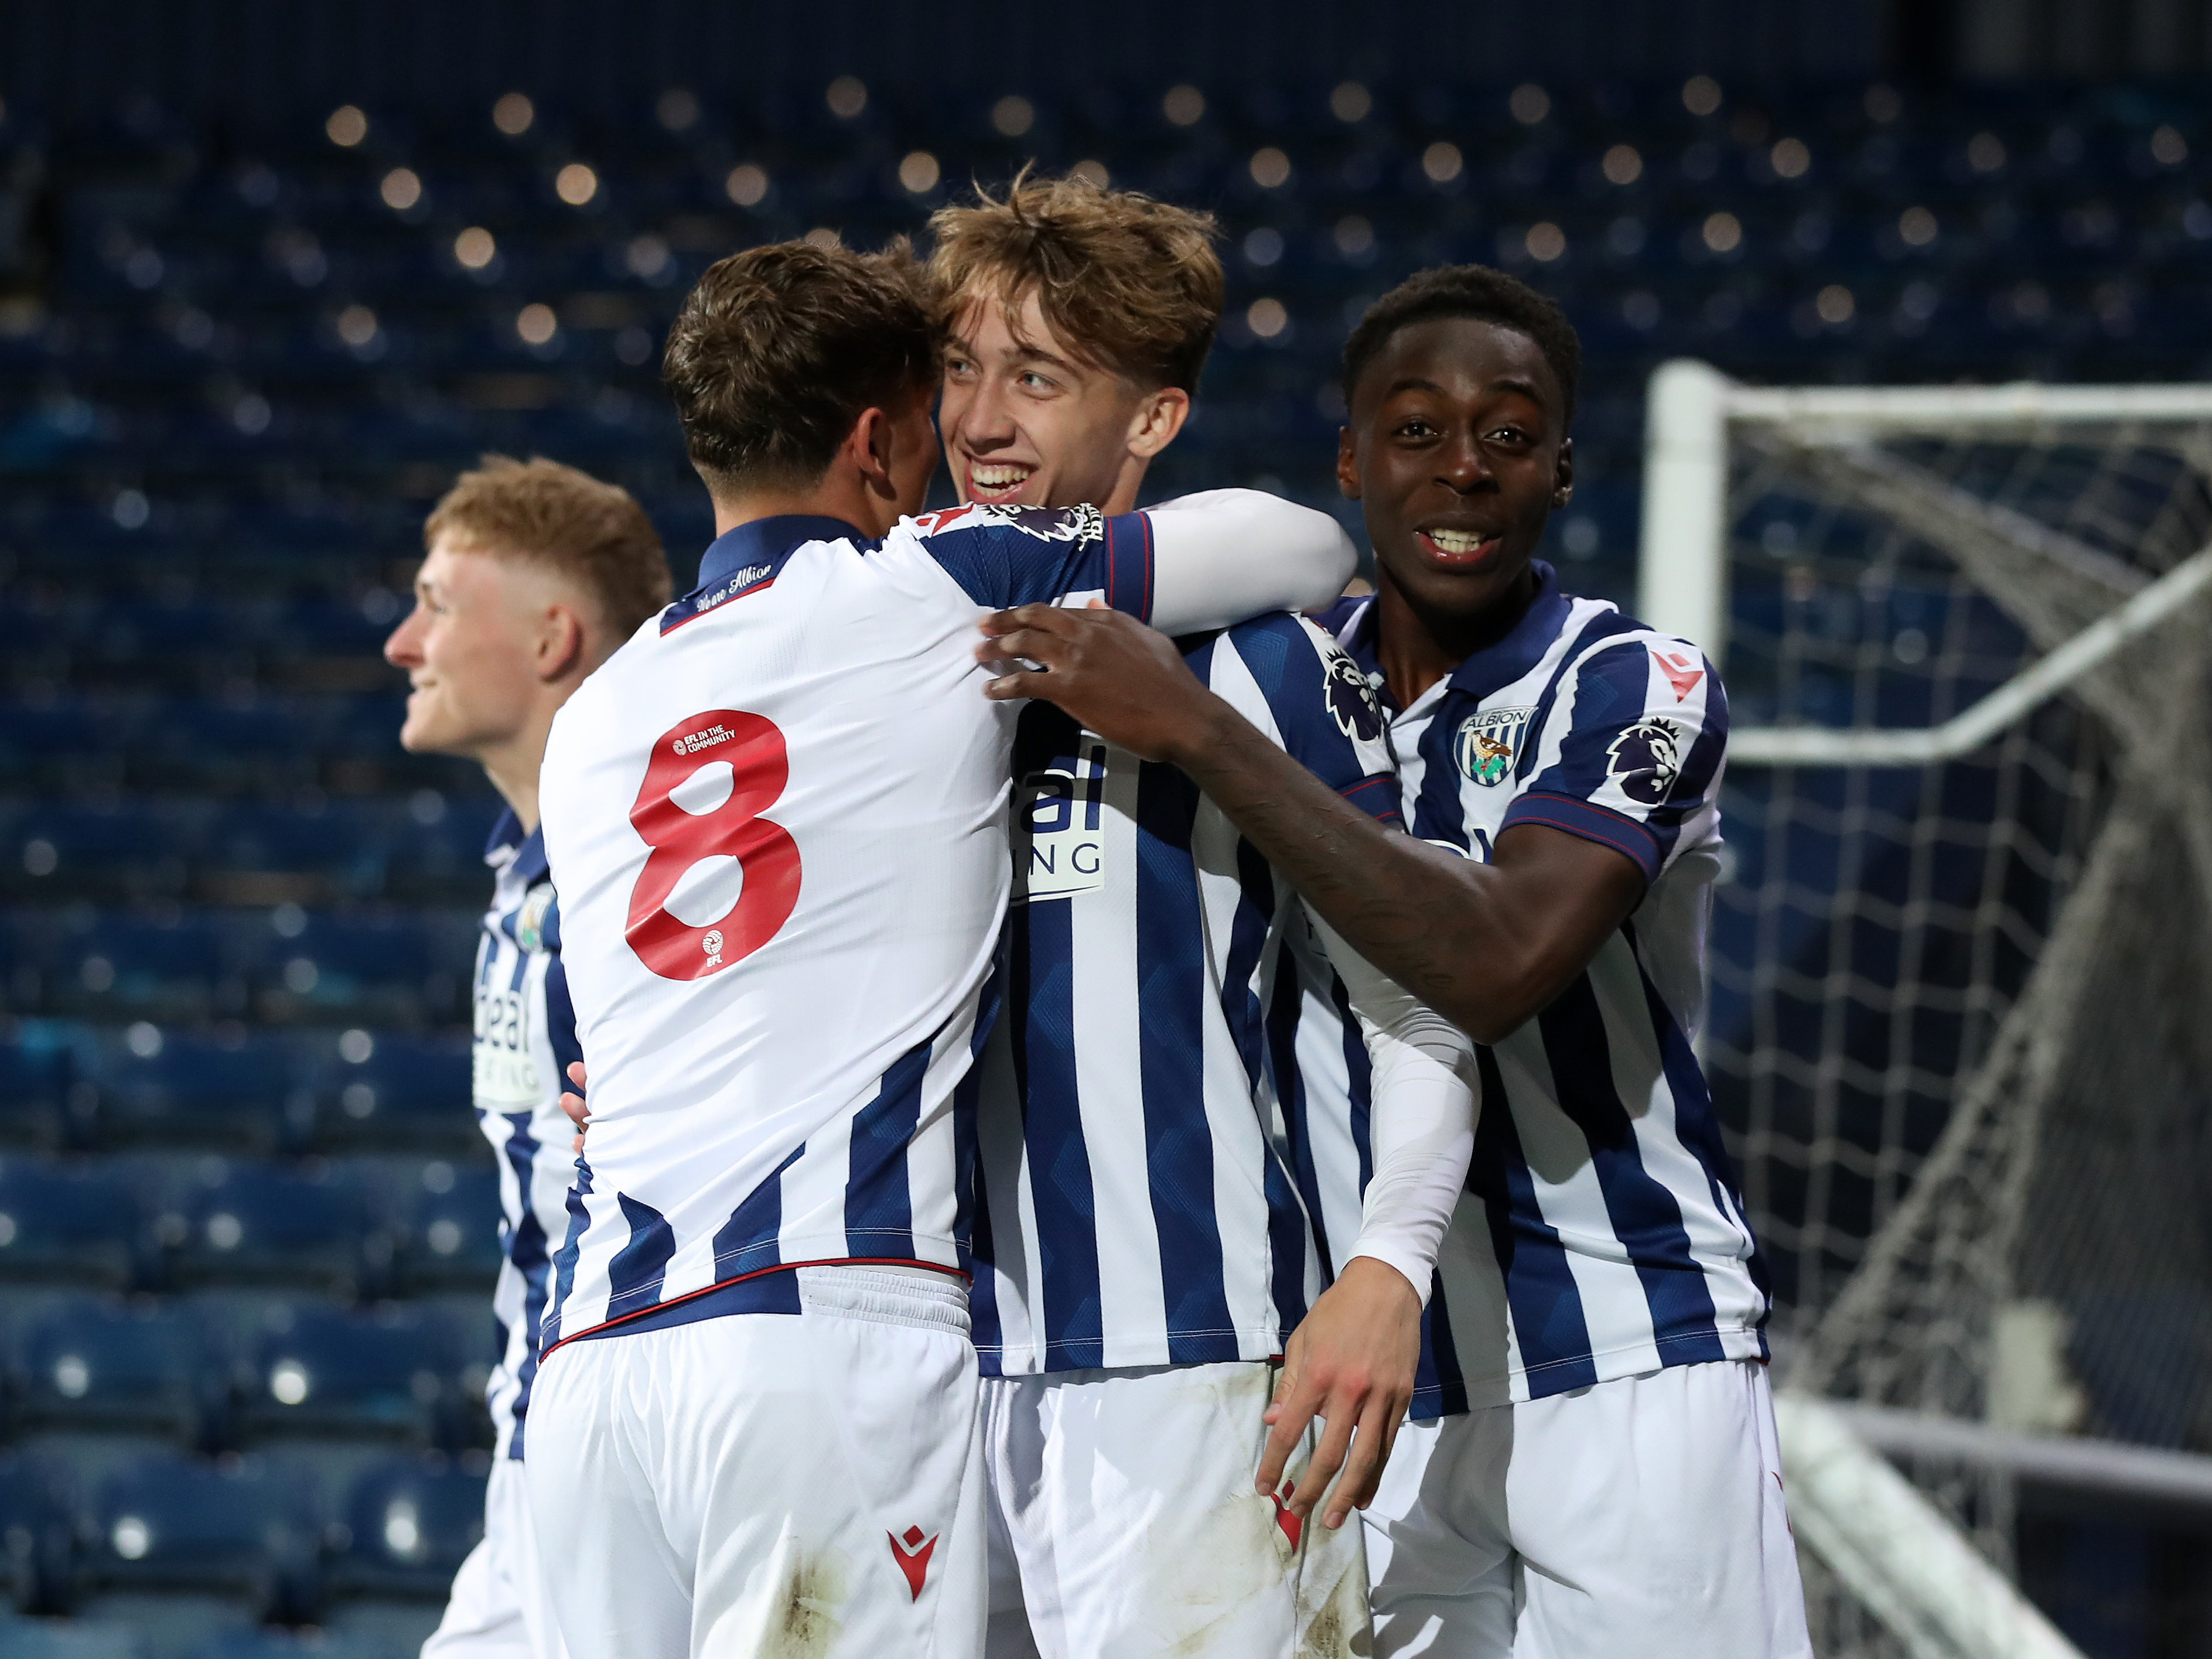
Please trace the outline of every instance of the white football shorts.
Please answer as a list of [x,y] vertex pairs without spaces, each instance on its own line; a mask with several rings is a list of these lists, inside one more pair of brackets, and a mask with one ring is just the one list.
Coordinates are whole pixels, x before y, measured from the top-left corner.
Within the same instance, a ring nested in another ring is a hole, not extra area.
[[1798,1566],[1785,1509],[1778,1437],[1765,1365],[1730,1359],[1673,1367],[1542,1399],[1404,1425],[1366,1524],[1378,1657],[1429,1654],[1442,1659],[1812,1659]]
[[422,1659],[566,1659],[539,1571],[525,1468],[519,1460],[496,1459],[487,1486],[483,1535],[457,1571],[440,1626],[422,1648]]
[[[1333,1532],[1315,1515],[1302,1525],[1253,1484],[1267,1431],[1263,1420],[1279,1367],[1261,1360],[984,1378],[984,1421],[991,1517],[991,1610],[988,1659],[1343,1659],[1369,1652],[1364,1540],[1356,1517]],[[1311,1431],[1286,1475],[1293,1486],[1315,1445]]]
[[984,1636],[985,1526],[975,1355],[969,1342],[965,1285],[941,1275],[854,1267],[798,1268],[799,1313],[737,1313],[648,1332],[574,1342],[544,1361],[532,1394],[528,1472],[532,1504],[559,1628],[572,1659],[721,1659],[786,1652],[824,1659],[974,1659]]

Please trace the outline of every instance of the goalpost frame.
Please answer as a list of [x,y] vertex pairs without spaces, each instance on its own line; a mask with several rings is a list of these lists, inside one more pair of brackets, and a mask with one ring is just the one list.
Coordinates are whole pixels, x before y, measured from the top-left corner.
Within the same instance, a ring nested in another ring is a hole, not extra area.
[[[2075,423],[2212,422],[2212,385],[2075,386],[2024,382],[1990,386],[1753,387],[1737,383],[1703,362],[1679,358],[1656,369],[1649,386],[1638,592],[1638,618],[1698,645],[1725,672],[1728,605],[1728,442],[1731,422],[1758,422],[1786,426],[1805,441],[1853,447],[1882,433],[1997,434]],[[1826,763],[1917,764],[1972,747],[2188,601],[2212,576],[2212,549],[2185,562],[2136,595],[2115,634],[2084,644],[2081,659],[2043,677],[2048,685],[1998,714],[1997,725],[1982,731],[1987,714],[1949,739],[1960,746],[1927,753],[1929,733],[1856,734],[1857,744],[1814,755],[1796,750],[1808,739],[1827,744],[1847,734],[1790,732],[1738,732],[1730,739],[1731,761],[1777,763],[1796,757]],[[1893,736],[1917,740],[1894,747],[1868,740]]]

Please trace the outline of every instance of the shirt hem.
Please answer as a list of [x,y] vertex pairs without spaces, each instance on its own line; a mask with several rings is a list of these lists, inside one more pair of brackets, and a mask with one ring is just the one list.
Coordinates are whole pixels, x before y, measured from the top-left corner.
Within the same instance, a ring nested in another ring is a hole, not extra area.
[[[1658,1370],[1713,1361],[1768,1360],[1771,1357],[1761,1324],[1710,1328],[1553,1359],[1454,1385],[1441,1383],[1417,1389],[1407,1412],[1407,1419],[1425,1421],[1551,1397],[1576,1389],[1637,1375],[1656,1368],[1644,1364],[1625,1370],[1609,1368],[1606,1363],[1626,1353],[1646,1354],[1657,1350]],[[1702,1344],[1705,1351],[1692,1354],[1675,1352],[1690,1344]],[[1457,1391],[1462,1402],[1449,1405],[1443,1397]],[[1717,1355],[1709,1351],[1717,1341],[1723,1352]]]
[[[665,1316],[734,1287],[806,1267],[896,1267],[923,1269],[966,1282],[970,1275],[946,1264],[906,1257],[846,1255],[777,1263],[731,1276],[669,1300],[637,1309],[570,1334],[565,1334],[542,1351],[540,1364],[569,1343],[660,1328],[656,1316]],[[705,1316],[722,1316],[765,1309],[734,1306]]]

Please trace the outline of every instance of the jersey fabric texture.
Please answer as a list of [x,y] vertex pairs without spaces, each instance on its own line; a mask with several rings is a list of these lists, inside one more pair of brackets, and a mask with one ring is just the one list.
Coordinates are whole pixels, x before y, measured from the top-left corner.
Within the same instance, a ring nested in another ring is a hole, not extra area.
[[[980,1121],[982,1179],[975,1232],[975,1339],[986,1376],[1269,1358],[1327,1281],[1328,1269],[1301,1186],[1297,1087],[1279,1087],[1312,951],[1302,902],[1183,773],[1114,748],[1055,707],[1036,702],[1023,711],[1015,744],[1014,884],[1006,929],[1006,1012],[985,1054]],[[1278,613],[1184,644],[1192,672],[1346,799],[1395,823],[1399,799],[1382,715],[1363,676],[1328,636],[1301,617]]]
[[551,1251],[567,1225],[566,1198],[574,1168],[573,1127],[558,1105],[568,1064],[580,1058],[562,958],[559,910],[539,832],[525,833],[510,811],[495,826],[485,856],[495,873],[494,897],[483,920],[474,978],[473,1103],[480,1127],[492,1146],[500,1175],[502,1259],[493,1298],[501,1358],[486,1388],[499,1458],[523,1458],[529,1398],[538,1361],[538,1331],[549,1299]]
[[1143,617],[1151,609],[1152,537],[1147,516],[963,508],[902,522],[879,544],[832,520],[783,517],[744,525],[709,548],[698,590],[641,629],[565,705],[552,727],[542,785],[547,848],[560,891],[579,1034],[592,1068],[590,1148],[577,1165],[544,1346],[605,1331],[788,1306],[793,1291],[755,1279],[801,1262],[877,1261],[966,1271],[971,1197],[973,1052],[989,1027],[990,971],[1008,878],[1005,827],[1013,708],[983,698],[975,628],[985,608],[1096,594]]
[[[1414,1418],[1554,1395],[1665,1366],[1765,1357],[1766,1284],[1706,1085],[1691,1048],[1702,1000],[1705,935],[1720,843],[1717,799],[1727,730],[1726,701],[1713,670],[1695,647],[1623,616],[1611,604],[1563,595],[1552,568],[1537,562],[1538,596],[1508,636],[1468,658],[1407,708],[1390,708],[1390,734],[1412,833],[1485,862],[1504,828],[1536,823],[1611,847],[1635,861],[1650,885],[1636,911],[1554,1003],[1500,1044],[1477,1047],[1480,1112],[1468,1187],[1446,1238],[1429,1305]],[[1371,599],[1334,606],[1321,618],[1376,684]],[[1356,1139],[1365,1107],[1361,1079],[1347,1077],[1329,1112]],[[1340,1188],[1323,1200],[1325,1216],[1357,1201]],[[1319,1065],[1305,1075],[1310,1095],[1332,1081]]]
[[550,1596],[540,1569],[525,1470],[519,1459],[495,1461],[487,1486],[483,1534],[457,1569],[439,1626],[421,1650],[422,1659],[568,1659],[552,1610]]

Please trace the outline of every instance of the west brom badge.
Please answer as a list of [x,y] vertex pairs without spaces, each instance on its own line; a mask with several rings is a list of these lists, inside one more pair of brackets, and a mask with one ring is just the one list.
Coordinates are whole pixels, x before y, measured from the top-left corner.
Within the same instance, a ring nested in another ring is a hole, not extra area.
[[544,921],[554,902],[555,891],[550,884],[542,884],[529,891],[517,915],[514,932],[517,944],[524,951],[535,952],[543,945]]
[[1474,782],[1487,787],[1495,787],[1510,777],[1515,759],[1523,742],[1533,710],[1527,707],[1485,709],[1468,717],[1459,728],[1455,746],[1458,763],[1464,775]]

